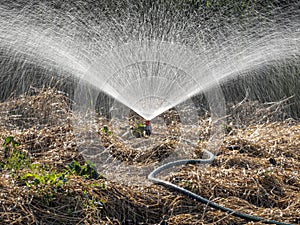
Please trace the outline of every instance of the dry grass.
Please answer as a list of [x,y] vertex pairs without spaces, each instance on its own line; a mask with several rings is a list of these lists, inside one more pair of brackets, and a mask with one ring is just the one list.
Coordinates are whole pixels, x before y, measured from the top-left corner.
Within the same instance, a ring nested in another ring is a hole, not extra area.
[[[170,174],[167,179],[200,195],[232,209],[266,218],[287,222],[300,225],[300,123],[291,119],[283,120],[276,120],[275,116],[258,120],[258,112],[244,118],[242,114],[235,114],[231,117],[231,122],[227,126],[229,131],[213,164],[206,167],[191,165],[183,167],[180,171]],[[137,186],[120,184],[103,178],[96,180],[90,180],[81,176],[69,175],[68,180],[61,189],[55,189],[55,185],[51,184],[35,188],[28,188],[14,172],[2,168],[0,180],[0,224],[160,224],[164,221],[171,224],[261,224],[248,222],[228,215],[195,202],[186,197],[156,185],[144,186]],[[25,152],[29,158],[31,163],[46,165],[58,172],[62,172],[71,161],[75,160],[83,163],[84,159],[78,152],[70,119],[74,116],[69,108],[70,101],[64,94],[52,89],[37,90],[31,95],[25,95],[0,104],[0,139],[4,140],[8,136],[14,136],[17,141],[21,143],[18,149]],[[142,153],[124,146],[114,135],[104,135],[98,132],[99,137],[104,145],[110,146],[111,153],[120,160],[130,163],[148,164],[162,159],[174,148],[180,146],[173,133],[171,138],[167,136],[160,138],[157,144]],[[200,156],[209,138],[210,122],[208,115],[200,120],[200,136],[201,142],[195,153]],[[255,104],[257,109],[265,115],[272,110],[269,105],[265,107],[252,102],[247,102],[238,106],[240,111]],[[1,146],[0,157],[3,163],[4,152]],[[234,123],[238,115],[239,121],[239,127]],[[278,103],[274,109],[280,110]],[[26,168],[19,173],[26,172]],[[177,130],[169,127],[172,131]]]

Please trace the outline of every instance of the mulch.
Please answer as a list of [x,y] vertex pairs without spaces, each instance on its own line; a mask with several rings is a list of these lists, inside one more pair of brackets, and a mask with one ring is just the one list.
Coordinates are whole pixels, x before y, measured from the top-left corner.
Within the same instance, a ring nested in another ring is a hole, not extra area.
[[[278,115],[281,108],[280,104],[274,103],[274,106],[248,101],[240,104],[234,108],[233,114],[229,115],[225,134],[220,148],[213,163],[207,166],[188,165],[165,176],[166,180],[177,184],[223,206],[245,213],[292,224],[300,224],[300,121]],[[196,202],[180,194],[156,185],[142,185],[126,184],[104,178],[94,180],[72,174],[62,189],[57,190],[50,184],[40,189],[29,188],[12,172],[2,168],[0,179],[0,224],[182,224],[262,224],[242,220]],[[85,160],[79,150],[72,122],[74,116],[71,109],[71,101],[66,94],[54,89],[34,89],[33,93],[23,95],[9,100],[0,104],[0,140],[12,135],[20,144],[18,150],[25,152],[31,163],[47,165],[61,172],[65,170],[67,165],[74,160],[84,164]],[[105,124],[110,126],[109,121],[99,119],[99,129],[95,132],[104,147],[109,148],[110,154],[117,159],[132,165],[146,165],[162,161],[173,149],[181,147],[180,134],[171,124],[168,129],[173,131],[172,135],[159,137],[157,142],[148,149],[140,150],[126,146],[114,134],[108,135],[99,130]],[[209,143],[210,119],[209,114],[199,119],[200,142],[195,151],[195,156],[201,156],[205,147]],[[258,109],[251,115],[241,113],[249,107]],[[0,162],[4,160],[4,147],[0,147]],[[165,115],[175,118],[172,112]],[[47,197],[51,194],[51,202]]]

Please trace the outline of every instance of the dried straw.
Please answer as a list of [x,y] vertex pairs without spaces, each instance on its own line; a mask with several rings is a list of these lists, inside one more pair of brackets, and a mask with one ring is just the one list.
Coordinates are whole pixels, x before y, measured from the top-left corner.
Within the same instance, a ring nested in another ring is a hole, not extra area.
[[[237,124],[232,116],[229,125],[230,129],[213,164],[207,167],[193,165],[185,166],[179,171],[169,174],[166,179],[213,201],[235,210],[267,218],[300,225],[300,121],[290,120],[263,119],[263,122],[255,123],[255,117],[262,114],[254,114],[253,118],[247,115],[248,124],[241,125],[239,120]],[[144,186],[136,186],[120,184],[105,179],[95,180],[88,180],[83,177],[72,175],[62,189],[55,191],[53,186],[49,185],[40,189],[28,188],[11,171],[3,170],[0,179],[0,224],[161,224],[165,221],[169,224],[260,224],[244,221],[197,203],[188,198],[156,185]],[[18,148],[28,154],[32,163],[46,164],[62,172],[71,161],[76,160],[83,163],[85,159],[78,153],[71,122],[72,115],[69,105],[70,101],[64,94],[53,89],[35,90],[34,94],[21,96],[0,104],[0,136],[2,140],[8,136],[13,136],[22,144]],[[128,148],[113,135],[109,137],[97,132],[104,146],[111,148],[111,153],[117,158],[132,164],[149,164],[163,159],[169,151],[181,145],[173,135],[161,137],[154,147],[144,150],[143,154]],[[196,154],[200,155],[209,137],[210,125],[209,114],[199,122],[201,143],[196,150]],[[49,204],[46,198],[50,193],[52,199]],[[245,108],[256,103],[246,102]],[[0,153],[3,162],[3,147]],[[280,110],[278,103],[274,109]],[[266,110],[270,110],[270,105],[266,105]],[[98,123],[100,128],[104,123]],[[244,107],[240,103],[239,109]],[[170,118],[175,117],[171,113]]]

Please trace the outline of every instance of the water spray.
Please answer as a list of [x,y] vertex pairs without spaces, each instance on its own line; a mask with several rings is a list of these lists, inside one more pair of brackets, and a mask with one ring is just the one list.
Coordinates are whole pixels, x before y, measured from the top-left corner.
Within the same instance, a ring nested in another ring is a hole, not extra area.
[[[151,121],[166,110],[179,105],[197,94],[210,92],[209,104],[218,118],[224,116],[224,96],[214,89],[218,85],[239,76],[253,76],[270,65],[275,70],[284,64],[292,67],[293,62],[299,62],[300,31],[299,23],[299,2],[292,3],[281,11],[276,6],[271,10],[263,5],[262,13],[255,9],[237,17],[231,11],[231,7],[226,6],[221,11],[204,5],[197,11],[192,8],[181,10],[183,6],[146,4],[136,1],[123,1],[130,6],[115,10],[114,3],[102,1],[69,1],[64,6],[64,1],[48,0],[43,4],[37,0],[27,4],[21,1],[3,0],[0,6],[0,45],[1,59],[0,66],[1,82],[5,83],[0,94],[8,97],[10,92],[9,87],[15,88],[15,84],[22,84],[26,79],[32,82],[32,70],[23,68],[25,64],[30,69],[34,65],[41,70],[41,82],[53,73],[60,77],[71,76],[79,81],[81,86],[75,90],[74,94],[77,104],[73,111],[84,115],[82,120],[73,126],[75,131],[82,131],[77,134],[84,142],[83,150],[86,158],[96,158],[112,177],[118,167],[125,176],[133,179],[132,171],[139,172],[134,166],[122,165],[113,158],[105,148],[99,148],[95,154],[95,145],[102,146],[92,133],[98,128],[93,122],[94,115],[87,119],[87,109],[95,109],[100,90],[126,107],[131,109],[146,119],[144,131],[149,137],[152,133]],[[147,176],[153,182],[175,190],[209,206],[248,220],[279,224],[283,223],[240,213],[224,207],[186,190],[156,177],[161,172],[171,167],[188,164],[208,164],[213,161],[217,145],[217,139],[206,152],[206,159],[178,159],[161,165]],[[90,2],[98,2],[102,7],[90,6]],[[85,122],[89,129],[81,130]],[[185,143],[194,143],[189,140],[182,138]],[[86,86],[92,86],[96,91],[91,91]],[[190,114],[180,117],[185,119],[189,118]],[[125,108],[123,115],[129,115]],[[138,174],[141,178],[146,174]]]

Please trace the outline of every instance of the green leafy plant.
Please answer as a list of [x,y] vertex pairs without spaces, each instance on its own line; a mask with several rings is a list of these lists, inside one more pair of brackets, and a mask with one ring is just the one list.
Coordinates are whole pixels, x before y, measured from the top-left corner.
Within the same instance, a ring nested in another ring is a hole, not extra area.
[[44,187],[48,185],[49,185],[53,188],[54,192],[63,187],[63,186],[68,180],[65,173],[60,173],[56,171],[46,171],[42,169],[39,170],[41,171],[30,171],[23,174],[20,178],[20,179],[25,181],[27,187],[34,187],[32,186]]
[[96,179],[100,178],[100,176],[95,167],[96,166],[89,162],[85,163],[87,164],[82,165],[77,161],[72,161],[68,166],[69,171],[76,174],[76,175],[83,176],[89,179]]
[[102,127],[104,128],[101,129],[101,132],[107,134],[107,135],[111,135],[113,133],[106,125]]
[[145,136],[145,127],[143,123],[138,123],[134,126],[133,126],[130,128],[131,134],[137,138],[140,138]]
[[5,169],[10,170],[14,173],[18,173],[20,169],[22,169],[26,167],[31,163],[26,155],[26,153],[19,150],[17,148],[20,144],[16,141],[15,141],[14,137],[10,136],[9,136],[7,137],[6,137],[3,145],[4,149],[4,160],[2,164],[2,167]]
[[13,148],[15,148],[20,145],[19,143],[14,140],[14,137],[10,136],[9,136],[5,138],[5,141],[3,145],[5,147],[9,146],[11,144]]
[[[14,137],[10,136],[5,138],[3,146],[7,152],[7,156],[0,166],[4,169],[13,174],[13,178],[17,179],[18,185],[26,185],[26,186],[36,198],[40,199],[45,205],[50,206],[57,205],[57,199],[63,196],[71,196],[79,193],[73,193],[72,186],[72,182],[69,182],[74,175],[78,175],[88,179],[97,179],[101,178],[95,167],[92,163],[88,162],[82,165],[78,162],[74,161],[68,165],[66,169],[62,171],[58,171],[53,167],[47,164],[31,163],[29,159],[25,153],[17,149],[20,144],[15,141]],[[89,209],[102,207],[105,201],[97,199],[90,190],[95,186],[99,187],[105,190],[106,186],[104,182],[97,182],[89,181],[86,186],[83,187],[82,192],[83,195],[79,195],[79,200],[84,207]],[[69,208],[69,212],[72,213],[75,209]]]
[[4,149],[4,158],[8,158],[11,154],[12,153],[11,151],[16,149],[16,147],[20,145],[19,143],[15,141],[14,137],[10,136],[6,137],[3,145]]

